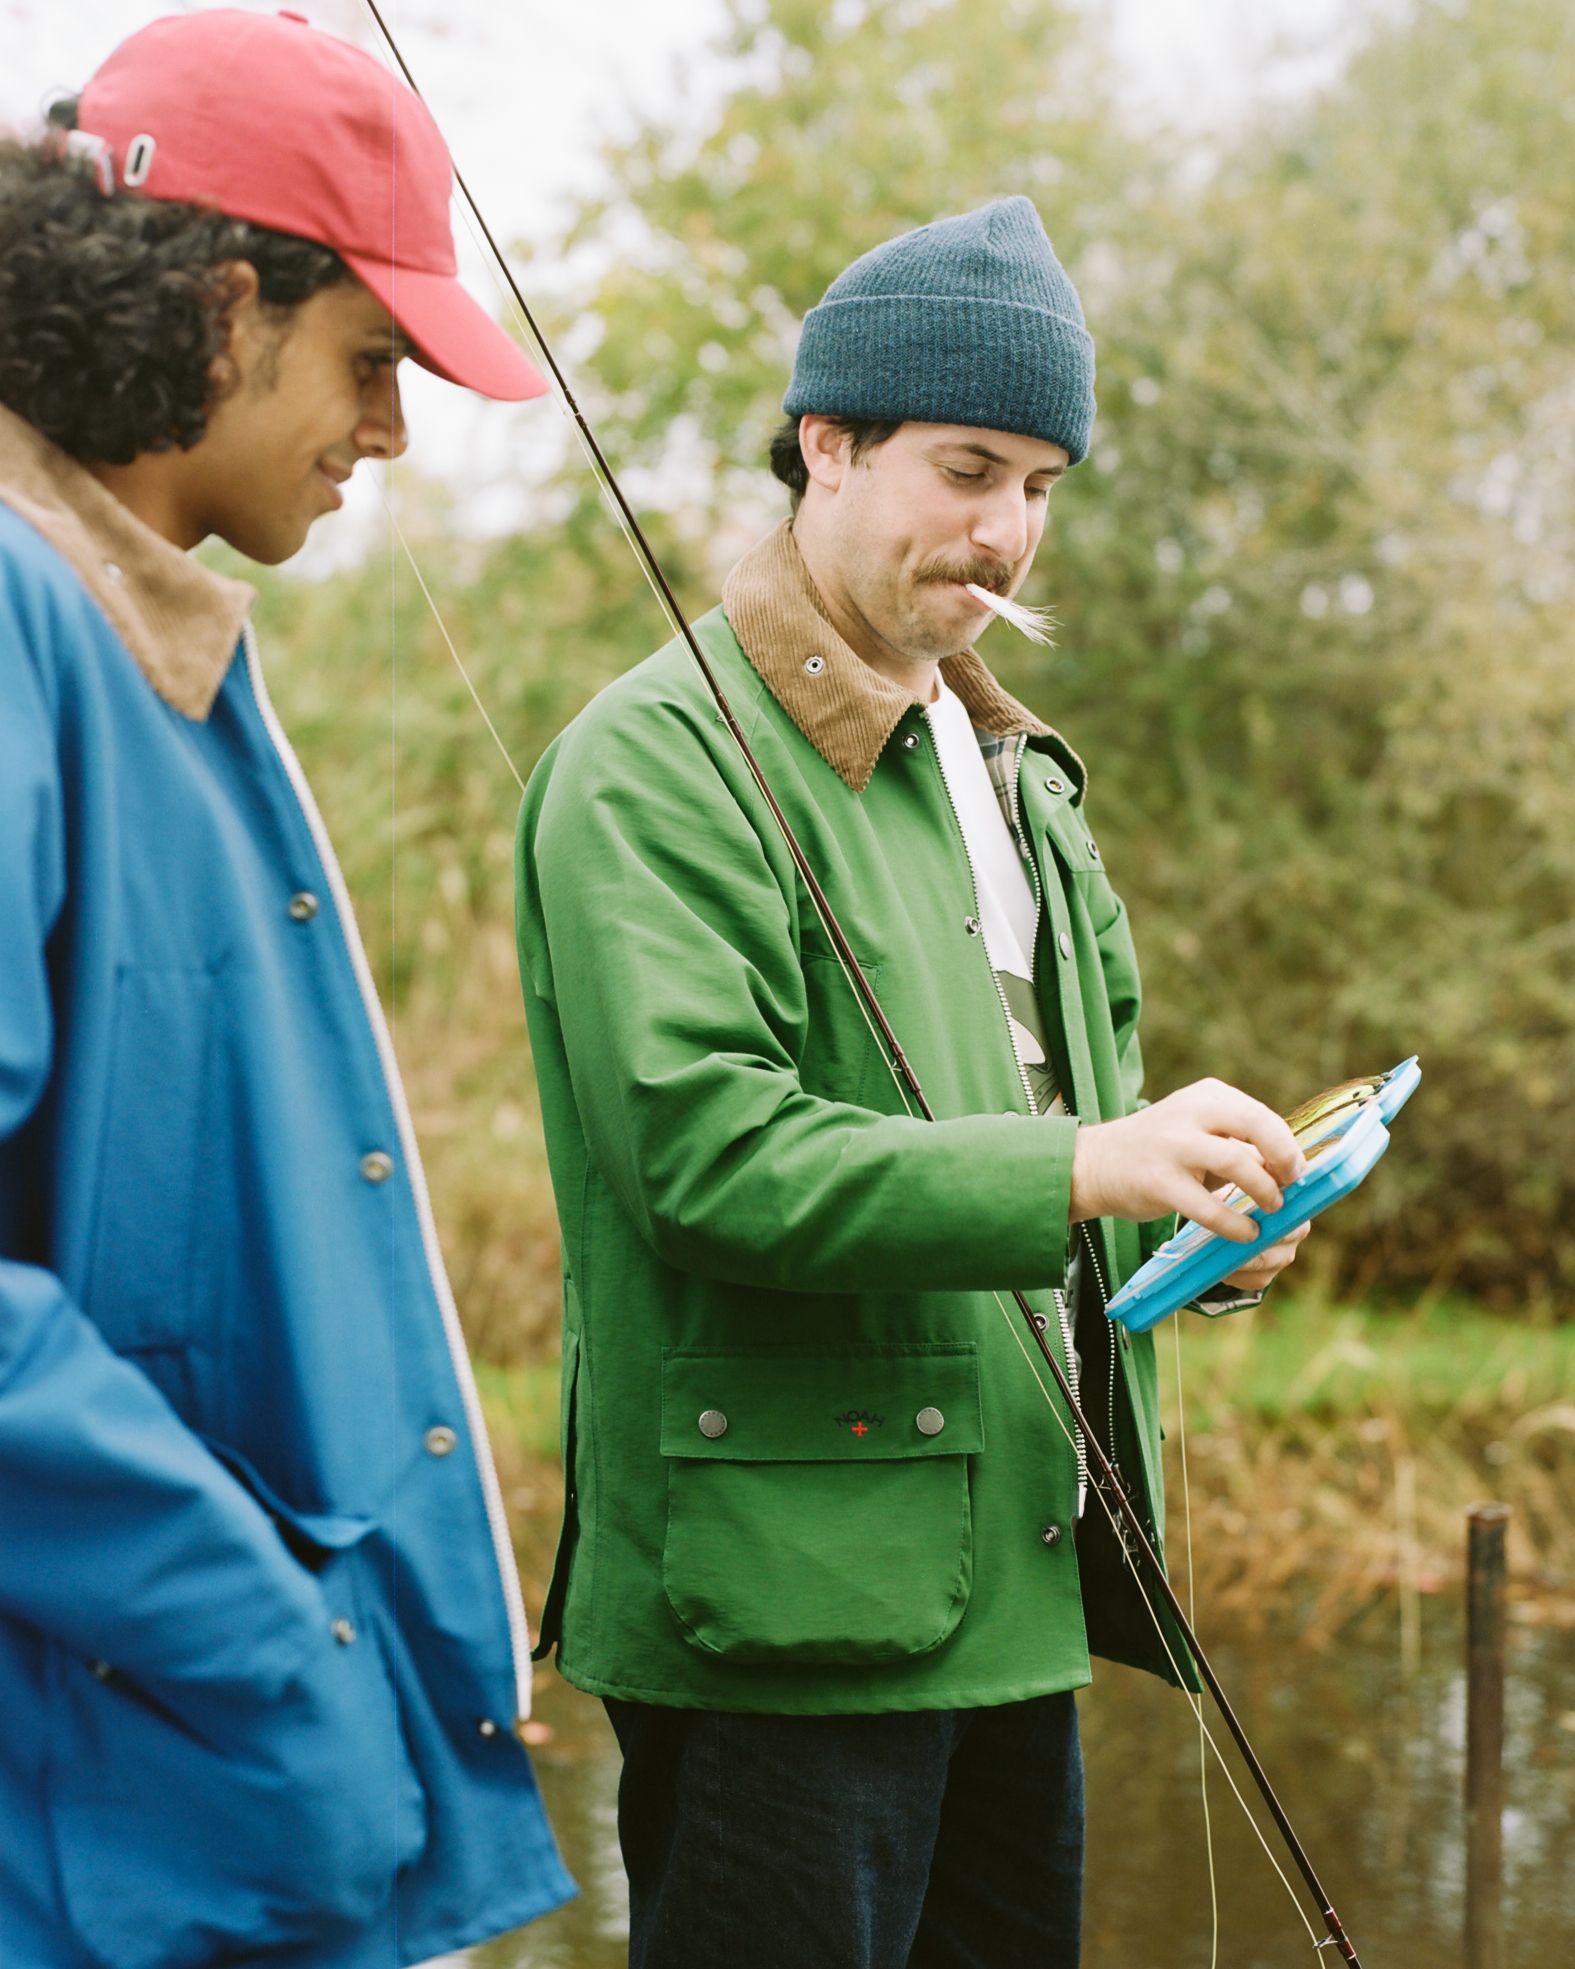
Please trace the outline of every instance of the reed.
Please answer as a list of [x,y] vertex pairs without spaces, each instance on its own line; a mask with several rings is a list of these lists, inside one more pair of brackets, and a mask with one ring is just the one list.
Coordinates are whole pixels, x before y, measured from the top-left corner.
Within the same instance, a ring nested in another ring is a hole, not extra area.
[[[1459,1303],[1419,1311],[1340,1309],[1287,1291],[1278,1307],[1210,1330],[1184,1327],[1181,1358],[1199,1607],[1235,1632],[1259,1630],[1292,1615],[1309,1646],[1327,1646],[1354,1619],[1393,1618],[1402,1667],[1417,1661],[1429,1603],[1459,1586],[1464,1512],[1483,1495],[1513,1504],[1509,1565],[1517,1619],[1575,1625],[1575,1338],[1566,1327],[1519,1325]],[[1163,1399],[1172,1555],[1182,1552],[1181,1420],[1171,1340],[1166,1342]]]

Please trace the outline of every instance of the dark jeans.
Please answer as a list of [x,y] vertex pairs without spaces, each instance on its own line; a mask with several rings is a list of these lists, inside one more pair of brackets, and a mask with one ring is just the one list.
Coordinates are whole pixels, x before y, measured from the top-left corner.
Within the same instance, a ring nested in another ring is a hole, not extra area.
[[625,1758],[619,1792],[619,1831],[631,1898],[630,1969],[1076,1969],[1079,1957],[1083,1831],[1082,1767],[1073,1697],[1063,1693],[990,1708],[833,1717],[734,1714],[605,1701]]

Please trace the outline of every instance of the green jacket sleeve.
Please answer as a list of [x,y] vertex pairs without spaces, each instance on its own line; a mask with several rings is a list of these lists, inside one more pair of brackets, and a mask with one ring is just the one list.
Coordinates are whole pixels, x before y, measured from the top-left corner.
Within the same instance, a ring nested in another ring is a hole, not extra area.
[[[518,855],[520,956],[536,1046],[559,1044],[587,1153],[656,1253],[680,1269],[739,1284],[817,1292],[1059,1285],[1066,1266],[1068,1188],[1076,1122],[995,1113],[929,1122],[810,1095],[796,1070],[806,1031],[806,999],[798,946],[799,911],[810,907],[771,819],[722,727],[699,712],[635,700],[614,716],[583,716],[537,770],[522,809]],[[574,1120],[543,1111],[549,1135]],[[861,1020],[850,989],[846,1017]]]

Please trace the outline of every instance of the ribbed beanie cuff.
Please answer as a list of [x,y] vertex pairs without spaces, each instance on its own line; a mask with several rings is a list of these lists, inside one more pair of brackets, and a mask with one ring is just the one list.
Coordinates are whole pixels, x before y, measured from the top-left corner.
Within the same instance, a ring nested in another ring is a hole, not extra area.
[[1019,196],[924,227],[874,249],[842,273],[806,318],[783,411],[790,416],[808,413],[887,420],[954,423],[1033,436],[1063,447],[1074,465],[1086,455],[1094,413],[1094,350],[1076,292],[1057,259],[1031,201]]

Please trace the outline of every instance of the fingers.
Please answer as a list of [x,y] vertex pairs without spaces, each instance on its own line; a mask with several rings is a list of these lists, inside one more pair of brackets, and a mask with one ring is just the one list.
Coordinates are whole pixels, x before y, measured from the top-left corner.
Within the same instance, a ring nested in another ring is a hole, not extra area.
[[1193,1181],[1180,1187],[1172,1205],[1184,1217],[1192,1219],[1223,1239],[1241,1243],[1252,1242],[1259,1234],[1262,1224],[1245,1212],[1228,1207],[1200,1182]]
[[1221,1177],[1238,1188],[1267,1213],[1272,1214],[1281,1208],[1284,1200],[1281,1188],[1265,1165],[1257,1148],[1233,1137],[1206,1136],[1201,1137],[1199,1172]]
[[1306,1169],[1305,1159],[1285,1119],[1261,1102],[1226,1083],[1214,1079],[1197,1084],[1205,1096],[1206,1126],[1214,1133],[1248,1142],[1253,1146],[1271,1175],[1284,1185],[1297,1179]]
[[1310,1231],[1310,1223],[1304,1223],[1273,1245],[1258,1253],[1237,1272],[1227,1275],[1225,1283],[1247,1290],[1257,1290],[1266,1287],[1295,1260],[1298,1248]]

